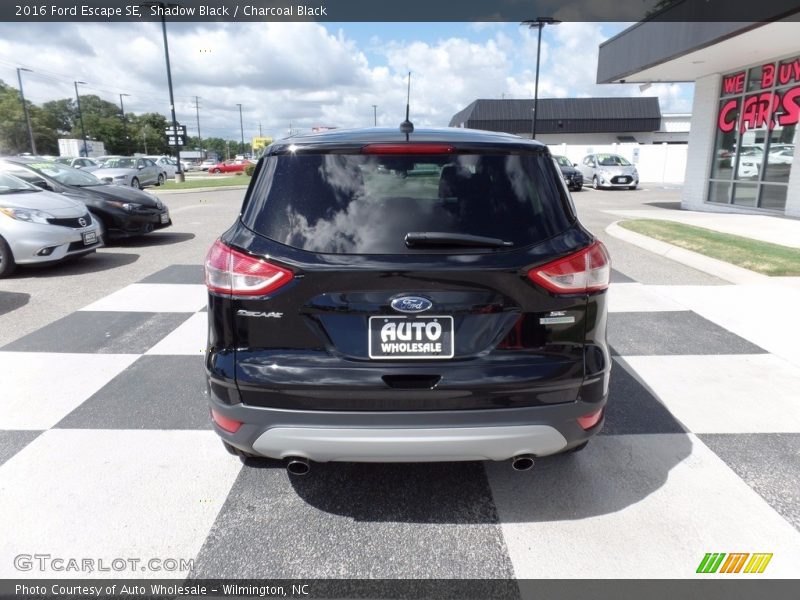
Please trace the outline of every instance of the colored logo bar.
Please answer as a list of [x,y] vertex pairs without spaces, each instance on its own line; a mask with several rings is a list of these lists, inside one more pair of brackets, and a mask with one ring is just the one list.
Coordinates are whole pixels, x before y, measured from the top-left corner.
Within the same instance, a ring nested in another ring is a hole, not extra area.
[[752,574],[763,573],[770,561],[773,555],[772,553],[706,553],[696,571],[698,573],[723,573],[730,574],[747,573]]

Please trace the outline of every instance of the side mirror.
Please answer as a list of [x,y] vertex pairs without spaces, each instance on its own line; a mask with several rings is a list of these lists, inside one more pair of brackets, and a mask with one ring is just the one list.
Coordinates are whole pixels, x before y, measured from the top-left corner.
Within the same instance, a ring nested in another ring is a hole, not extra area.
[[138,168],[138,170],[143,170],[145,168],[144,165],[139,165]]
[[37,180],[32,182],[35,186],[39,187],[46,190],[47,190],[51,189],[45,180]]
[[578,165],[577,163],[573,163],[573,167],[577,167]]

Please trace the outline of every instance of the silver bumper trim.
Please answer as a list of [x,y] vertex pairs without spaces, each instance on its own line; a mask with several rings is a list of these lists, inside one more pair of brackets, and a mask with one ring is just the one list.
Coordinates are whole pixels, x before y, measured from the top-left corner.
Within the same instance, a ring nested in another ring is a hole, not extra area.
[[556,453],[566,447],[567,441],[556,429],[545,425],[524,425],[495,427],[394,429],[279,427],[268,429],[253,443],[253,450],[260,455],[278,459],[296,456],[319,462],[338,461],[369,462],[425,462],[479,460],[504,460],[522,454],[543,456]]

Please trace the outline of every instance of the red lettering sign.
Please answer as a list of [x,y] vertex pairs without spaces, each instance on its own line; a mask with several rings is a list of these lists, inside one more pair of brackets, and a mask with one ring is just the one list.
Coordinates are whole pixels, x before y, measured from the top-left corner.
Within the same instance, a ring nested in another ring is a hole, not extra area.
[[723,79],[723,91],[725,95],[729,94],[740,93],[744,91],[744,84],[745,72],[740,73],[728,76]]
[[800,82],[800,58],[796,58],[790,63],[785,63],[780,65],[778,71],[778,81],[779,85],[785,85],[791,82],[797,81]]
[[782,126],[788,126],[800,122],[800,85],[789,90],[784,93],[781,101],[782,113],[778,118],[778,123]]
[[[765,127],[772,131],[777,124],[783,127],[800,123],[800,84],[782,93],[763,92],[745,97],[744,101],[741,107],[741,116],[739,129],[742,134],[747,130]],[[719,111],[717,123],[719,130],[726,133],[733,131],[737,127],[735,113],[740,106],[740,98],[732,98],[724,103]]]
[[774,81],[775,77],[775,67],[773,63],[762,65],[762,69],[761,88],[763,89],[771,87]]
[[733,131],[736,125],[736,118],[730,116],[732,112],[738,109],[739,103],[739,99],[731,99],[725,103],[720,111],[718,118],[718,128],[725,133]]

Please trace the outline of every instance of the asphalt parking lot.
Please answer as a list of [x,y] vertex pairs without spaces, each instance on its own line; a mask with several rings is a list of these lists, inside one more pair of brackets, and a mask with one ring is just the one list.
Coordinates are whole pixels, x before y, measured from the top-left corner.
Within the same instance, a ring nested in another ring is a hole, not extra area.
[[[278,462],[242,462],[226,453],[209,427],[202,371],[205,323],[202,263],[209,244],[236,218],[243,190],[161,195],[170,208],[175,227],[102,249],[94,255],[54,268],[22,269],[0,284],[0,358],[4,399],[0,410],[0,577],[82,576],[86,574],[19,572],[12,563],[18,553],[48,552],[55,556],[193,559],[194,566],[173,574],[200,577],[639,578],[692,577],[706,552],[762,552],[774,554],[764,577],[795,577],[800,559],[800,464],[800,410],[796,403],[800,366],[762,334],[754,333],[728,318],[724,308],[736,302],[738,287],[616,239],[604,232],[620,210],[676,208],[679,189],[645,185],[635,192],[586,190],[573,195],[583,223],[608,244],[614,265],[610,294],[609,335],[615,358],[605,431],[578,454],[541,459],[532,471],[517,473],[506,463],[454,463],[419,465],[317,464],[306,478],[290,477]],[[164,573],[134,570],[120,574],[151,578]]]

